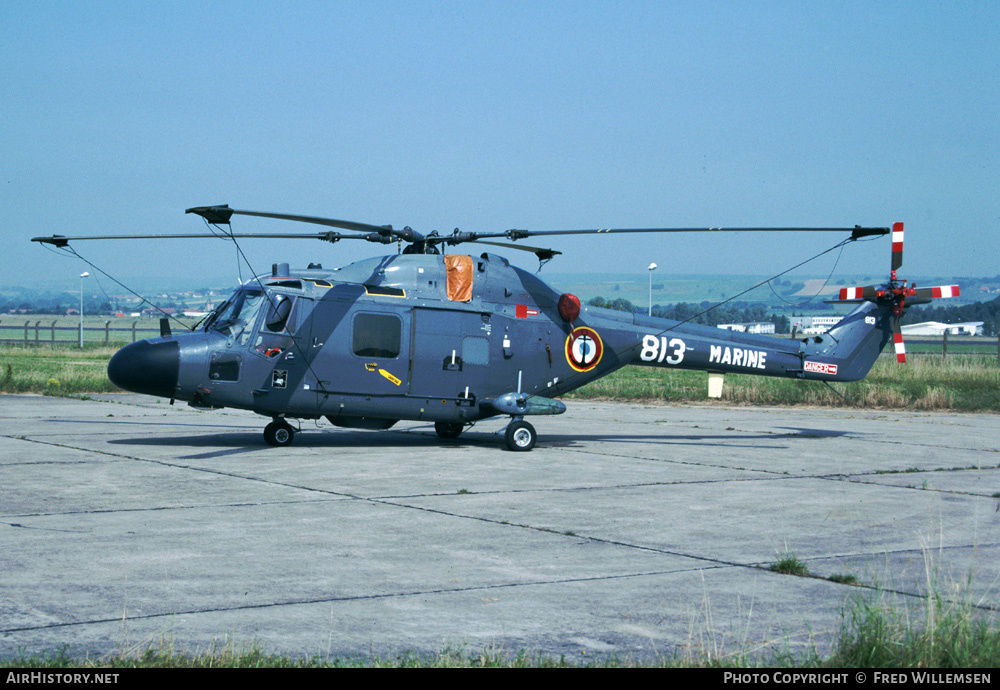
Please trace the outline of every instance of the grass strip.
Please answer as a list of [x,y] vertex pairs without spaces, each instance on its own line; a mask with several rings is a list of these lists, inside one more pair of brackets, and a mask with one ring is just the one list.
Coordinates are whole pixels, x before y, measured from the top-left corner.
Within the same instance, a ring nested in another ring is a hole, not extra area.
[[96,669],[133,668],[507,668],[567,668],[578,667],[623,668],[653,667],[676,668],[890,668],[929,669],[994,669],[1000,665],[1000,631],[996,624],[996,613],[986,614],[971,603],[954,603],[933,592],[922,605],[901,606],[884,600],[885,592],[877,590],[853,596],[830,654],[824,656],[812,651],[797,656],[783,649],[779,639],[770,653],[752,649],[719,650],[712,653],[688,652],[642,660],[613,655],[595,659],[554,657],[523,650],[486,649],[478,652],[450,648],[433,655],[405,653],[389,657],[350,658],[304,657],[268,653],[257,643],[238,648],[233,642],[201,653],[188,653],[175,650],[173,641],[168,639],[137,650],[118,651],[104,657],[77,659],[64,652],[19,657],[0,662],[0,666],[33,669],[85,668]]

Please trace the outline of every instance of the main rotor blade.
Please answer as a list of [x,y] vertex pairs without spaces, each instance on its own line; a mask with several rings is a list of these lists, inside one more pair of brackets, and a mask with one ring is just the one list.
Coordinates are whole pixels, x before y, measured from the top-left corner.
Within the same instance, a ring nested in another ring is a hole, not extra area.
[[487,238],[498,238],[503,237],[513,240],[537,236],[578,235],[612,233],[624,234],[629,233],[678,233],[703,232],[850,232],[853,240],[863,237],[885,235],[891,233],[888,227],[866,228],[856,226],[852,228],[778,227],[757,227],[729,228],[719,227],[697,228],[639,228],[555,230],[533,230],[513,229],[500,233],[462,232],[455,235],[454,239],[459,242]]
[[285,239],[316,239],[333,242],[343,239],[359,239],[372,241],[371,235],[344,235],[332,232],[309,234],[247,233],[228,233],[220,235],[212,234],[163,234],[129,235],[85,236],[70,237],[59,235],[55,235],[47,237],[34,237],[30,241],[53,245],[57,247],[65,247],[72,241],[95,240],[168,239],[226,239],[235,238],[239,239],[250,238]]
[[547,248],[542,248],[526,245],[520,245],[512,243],[508,243],[478,240],[471,241],[477,244],[482,244],[501,247],[534,253],[539,260],[543,261],[547,261],[558,255],[562,255],[562,252]]
[[292,214],[261,212],[232,209],[227,205],[188,208],[184,213],[194,213],[201,216],[211,223],[216,224],[229,224],[232,215],[240,215],[278,219],[315,224],[360,232],[374,232],[386,236],[393,236],[408,242],[415,242],[423,239],[422,235],[407,227],[402,230],[394,230],[391,225],[379,226],[359,222]]

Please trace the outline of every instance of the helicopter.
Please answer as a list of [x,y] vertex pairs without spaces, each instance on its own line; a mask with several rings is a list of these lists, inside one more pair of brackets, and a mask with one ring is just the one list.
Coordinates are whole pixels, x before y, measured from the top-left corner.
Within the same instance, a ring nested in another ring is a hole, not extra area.
[[[708,371],[710,396],[719,397],[726,372],[836,382],[863,379],[890,339],[900,363],[906,360],[899,320],[907,306],[961,294],[958,285],[920,288],[896,277],[902,262],[904,224],[874,228],[647,228],[615,229],[431,233],[311,216],[239,210],[217,205],[186,209],[219,230],[239,214],[347,229],[309,234],[239,234],[223,230],[225,238],[309,238],[332,242],[356,238],[379,244],[407,244],[398,254],[365,259],[331,271],[315,264],[300,270],[275,262],[270,273],[244,282],[190,333],[172,333],[167,319],[160,319],[161,335],[124,346],[108,363],[108,378],[121,389],[183,401],[199,409],[239,408],[272,418],[262,431],[265,444],[279,447],[291,445],[297,430],[288,420],[326,419],[337,427],[386,430],[402,419],[432,422],[437,436],[452,440],[481,419],[510,417],[502,436],[507,449],[522,453],[534,449],[538,434],[526,417],[562,414],[567,406],[557,397],[628,365]],[[515,243],[527,237],[609,233],[719,232],[826,231],[851,233],[844,243],[868,237],[892,234],[891,273],[885,285],[842,288],[837,302],[858,305],[826,333],[798,340],[746,333],[585,305],[489,250],[477,256],[441,251],[468,242],[531,251],[542,265],[561,252]],[[217,237],[212,234],[32,238],[62,248],[77,240]]]

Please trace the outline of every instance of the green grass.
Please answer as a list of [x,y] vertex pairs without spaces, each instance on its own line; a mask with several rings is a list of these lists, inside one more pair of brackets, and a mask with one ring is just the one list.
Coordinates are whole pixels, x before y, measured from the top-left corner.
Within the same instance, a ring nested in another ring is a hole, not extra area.
[[[995,355],[997,348],[993,341],[981,341],[975,342],[955,342],[949,341],[947,351],[949,357],[954,354],[962,355],[975,354]],[[915,354],[921,356],[941,356],[943,347],[941,343],[906,343],[907,356]]]
[[257,644],[240,647],[230,644],[199,653],[178,652],[169,639],[147,647],[116,652],[101,658],[73,658],[64,651],[48,654],[21,656],[0,663],[0,667],[39,668],[89,668],[93,669],[186,667],[191,668],[438,668],[446,667],[481,668],[659,667],[730,668],[905,668],[937,669],[956,668],[994,668],[1000,665],[1000,634],[994,614],[988,615],[971,604],[950,602],[934,593],[919,606],[908,606],[885,601],[882,590],[855,595],[846,610],[831,653],[823,657],[811,651],[798,656],[783,650],[764,656],[737,649],[730,654],[661,656],[651,660],[637,660],[615,656],[599,659],[551,657],[524,650],[487,649],[477,652],[449,649],[433,655],[403,654],[385,658],[300,657],[268,653]]
[[801,577],[809,577],[810,573],[807,566],[802,562],[793,554],[788,554],[780,559],[769,567],[769,570],[782,574],[786,574]]
[[107,378],[107,362],[118,348],[88,347],[84,350],[42,347],[0,346],[0,393],[34,393],[54,395],[107,392],[119,391]]
[[858,584],[858,579],[852,574],[832,574],[828,579],[832,582],[843,584],[848,584],[853,585]]
[[874,599],[858,598],[849,613],[850,618],[841,635],[836,652],[828,661],[829,665],[856,668],[994,668],[1000,665],[1000,629],[973,607],[946,601],[932,593],[922,611],[901,610]]

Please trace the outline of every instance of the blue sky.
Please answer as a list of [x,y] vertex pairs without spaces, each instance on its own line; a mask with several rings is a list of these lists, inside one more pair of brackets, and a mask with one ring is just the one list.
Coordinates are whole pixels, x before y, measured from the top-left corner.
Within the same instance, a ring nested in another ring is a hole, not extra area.
[[[1000,274],[1000,2],[212,2],[104,2],[7,2],[0,4],[0,102],[3,265],[0,284],[64,279],[71,289],[86,266],[28,242],[33,235],[195,232],[205,227],[186,207],[226,202],[235,208],[319,215],[428,231],[688,226],[886,225],[906,221],[907,245],[902,276]],[[670,273],[775,273],[834,244],[834,236],[640,236],[535,240],[565,252],[545,272],[642,271],[651,260]],[[113,275],[236,276],[235,250],[221,241],[190,243],[80,243],[78,250]],[[385,249],[373,244],[246,241],[242,246],[258,271],[277,261],[342,265]],[[837,272],[888,273],[889,243],[885,240],[847,248]],[[314,227],[244,218],[233,225],[238,232],[312,231]],[[533,269],[533,256],[509,257]],[[820,274],[831,268],[830,260],[813,265]]]

